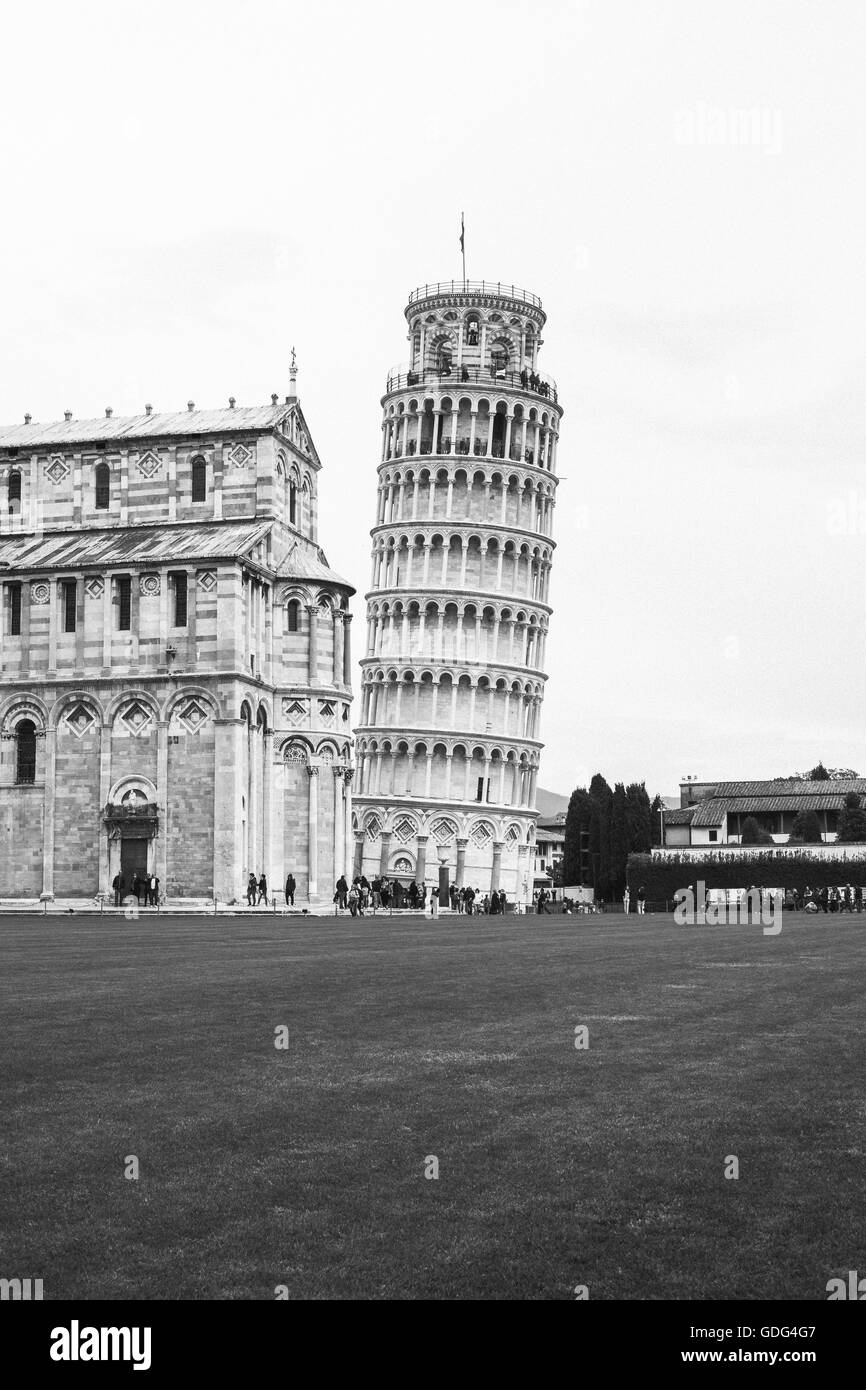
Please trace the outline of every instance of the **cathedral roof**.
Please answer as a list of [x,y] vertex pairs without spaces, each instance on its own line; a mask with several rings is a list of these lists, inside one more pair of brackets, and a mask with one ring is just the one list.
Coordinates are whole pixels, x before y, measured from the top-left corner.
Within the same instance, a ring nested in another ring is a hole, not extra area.
[[272,430],[294,415],[306,437],[310,460],[318,465],[318,456],[297,399],[293,398],[279,405],[226,407],[221,410],[174,410],[161,414],[143,414],[139,416],[97,416],[96,420],[52,420],[45,424],[0,425],[0,449],[61,449],[84,443],[120,443],[134,439],[151,439],[174,435],[247,434],[256,431]]
[[277,579],[289,579],[293,578],[324,582],[341,586],[354,593],[354,587],[330,568],[322,548],[316,545],[315,549],[295,543],[276,567],[276,575]]
[[89,442],[119,441],[177,435],[187,436],[231,432],[245,432],[271,429],[290,414],[297,401],[287,404],[202,410],[188,409],[180,412],[142,414],[128,417],[104,416],[88,420],[64,420],[42,424],[34,422],[12,426],[0,426],[0,448],[20,448],[59,447]]
[[0,567],[22,570],[68,569],[75,566],[132,564],[138,565],[238,557],[246,555],[266,536],[272,524],[270,519],[147,526],[67,531],[34,535],[13,535],[0,540]]
[[[231,521],[182,523],[63,531],[29,535],[19,533],[0,539],[0,570],[31,571],[68,570],[75,567],[132,565],[141,566],[249,557],[274,526],[271,518],[248,519]],[[330,568],[322,548],[313,543],[294,541],[274,570],[276,580],[296,579],[339,586],[354,594],[354,587]]]

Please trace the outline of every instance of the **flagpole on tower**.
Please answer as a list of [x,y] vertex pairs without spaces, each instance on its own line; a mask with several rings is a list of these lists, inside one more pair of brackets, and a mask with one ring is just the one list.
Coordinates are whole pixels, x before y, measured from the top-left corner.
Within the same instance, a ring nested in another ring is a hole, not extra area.
[[463,286],[465,291],[466,285],[466,270],[465,247],[465,232],[464,215],[461,211],[461,226],[460,243],[462,256],[463,276]]

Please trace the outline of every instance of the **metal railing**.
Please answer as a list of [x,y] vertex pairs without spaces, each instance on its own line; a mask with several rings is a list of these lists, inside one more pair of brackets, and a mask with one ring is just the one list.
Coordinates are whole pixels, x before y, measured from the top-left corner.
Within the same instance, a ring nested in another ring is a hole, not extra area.
[[[475,440],[472,450],[468,439],[458,439],[453,450],[450,438],[441,441],[435,451],[430,440],[422,440],[419,451],[414,440],[408,441],[406,447],[396,446],[387,459],[394,459],[434,455],[438,457],[454,454],[461,457],[491,458],[505,460],[504,445],[498,442],[492,442],[489,452],[486,450],[484,441]],[[507,457],[507,461],[535,465],[535,450],[525,448],[521,457],[519,448],[512,444],[511,452]]]
[[401,364],[390,372],[387,379],[386,394],[401,389],[423,386],[430,383],[440,387],[478,384],[522,390],[558,402],[558,392],[555,380],[543,373],[532,370],[494,372],[486,368],[465,365],[414,370],[406,364]]
[[511,298],[541,309],[541,298],[510,283],[458,279],[445,282],[434,282],[417,288],[410,293],[407,301],[409,306],[433,295],[460,293],[479,293]]

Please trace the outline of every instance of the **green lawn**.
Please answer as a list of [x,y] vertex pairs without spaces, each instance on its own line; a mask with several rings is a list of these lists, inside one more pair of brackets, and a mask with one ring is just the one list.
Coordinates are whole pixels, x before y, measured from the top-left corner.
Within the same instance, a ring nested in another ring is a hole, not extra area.
[[[0,918],[0,997],[3,1023],[0,1277],[43,1277],[46,1297],[270,1299],[281,1283],[293,1298],[572,1298],[575,1285],[588,1284],[590,1299],[824,1298],[827,1279],[863,1267],[864,1104],[862,1038],[866,918],[788,918],[779,937],[765,937],[758,927],[687,928],[657,917],[283,920],[259,919],[166,919]],[[139,1181],[123,1178],[125,1155],[140,1159]],[[573,1046],[579,1023],[591,1030],[588,1052]],[[722,1176],[727,1154],[739,1158],[739,1180]],[[274,1048],[274,1029],[289,1027],[289,1050]],[[423,1176],[427,1155],[439,1158],[439,1180]]]

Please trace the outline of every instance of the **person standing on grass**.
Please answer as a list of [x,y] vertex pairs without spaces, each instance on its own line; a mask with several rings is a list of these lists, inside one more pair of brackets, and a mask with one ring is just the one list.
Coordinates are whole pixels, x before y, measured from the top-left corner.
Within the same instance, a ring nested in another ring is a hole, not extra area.
[[290,871],[286,879],[285,890],[286,905],[294,907],[294,900],[296,888],[296,881],[293,874]]
[[857,885],[854,890],[854,905],[856,912],[860,913],[863,908],[863,890],[861,885]]
[[338,879],[335,886],[336,890],[336,895],[335,900],[339,909],[345,910],[347,906],[347,900],[349,887],[344,875],[341,875]]
[[828,910],[829,896],[829,888],[826,885],[819,890],[818,897],[818,902],[822,912],[826,914]]
[[549,910],[547,906],[547,891],[542,887],[538,892],[536,910],[537,914],[549,914]]
[[640,886],[638,890],[637,899],[637,908],[638,914],[645,915],[646,895],[646,890],[644,886]]
[[348,893],[347,899],[350,913],[353,918],[357,916],[359,910],[360,898],[360,893],[356,882],[354,882]]

